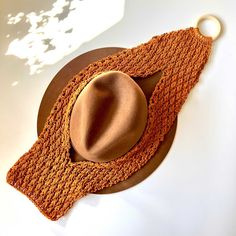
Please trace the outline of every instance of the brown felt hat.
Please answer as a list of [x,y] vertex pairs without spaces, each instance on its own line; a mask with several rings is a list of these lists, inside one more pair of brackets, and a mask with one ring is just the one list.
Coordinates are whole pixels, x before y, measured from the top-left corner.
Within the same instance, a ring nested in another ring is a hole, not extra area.
[[109,72],[104,72],[94,77],[79,94],[72,110],[70,122],[70,136],[72,145],[77,153],[83,158],[90,161],[99,162],[105,162],[113,160],[123,155],[131,149],[137,142],[140,138],[146,125],[147,117],[147,104],[145,96],[141,89],[130,76],[118,71],[107,71]]

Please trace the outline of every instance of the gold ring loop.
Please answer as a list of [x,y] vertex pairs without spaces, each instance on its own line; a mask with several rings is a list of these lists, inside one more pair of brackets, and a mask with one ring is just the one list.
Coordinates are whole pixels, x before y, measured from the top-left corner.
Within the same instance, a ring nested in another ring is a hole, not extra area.
[[208,15],[204,15],[200,17],[197,21],[195,26],[198,28],[200,34],[204,36],[209,36],[207,35],[203,34],[200,30],[200,24],[204,21],[209,20],[214,22],[217,28],[217,29],[214,35],[211,35],[210,38],[211,36],[214,42],[221,34],[222,32],[222,24],[220,20],[216,16],[207,14]]

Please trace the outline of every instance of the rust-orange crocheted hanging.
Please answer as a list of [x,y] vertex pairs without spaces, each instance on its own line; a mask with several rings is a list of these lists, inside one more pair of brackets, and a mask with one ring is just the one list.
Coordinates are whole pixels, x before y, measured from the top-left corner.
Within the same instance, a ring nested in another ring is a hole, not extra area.
[[[88,66],[73,78],[64,89],[58,98],[47,120],[44,128],[38,139],[29,151],[23,155],[9,171],[7,177],[7,182],[26,195],[39,209],[44,215],[53,220],[57,220],[69,210],[75,201],[83,197],[88,193],[92,193],[115,184],[128,178],[144,166],[155,153],[160,143],[172,125],[186,98],[191,89],[197,82],[210,53],[212,42],[212,38],[201,36],[197,28],[188,28],[188,29],[171,32],[156,36],[146,43],[131,49],[126,49],[111,56],[106,57]],[[111,70],[121,71],[132,77],[146,77],[162,70],[162,77],[156,86],[148,105],[148,118],[145,130],[140,140],[128,153],[112,161],[104,163],[96,163],[88,161],[81,161],[73,163],[70,158],[70,150],[71,146],[69,134],[69,123],[71,111],[77,97],[86,84],[98,73]]]

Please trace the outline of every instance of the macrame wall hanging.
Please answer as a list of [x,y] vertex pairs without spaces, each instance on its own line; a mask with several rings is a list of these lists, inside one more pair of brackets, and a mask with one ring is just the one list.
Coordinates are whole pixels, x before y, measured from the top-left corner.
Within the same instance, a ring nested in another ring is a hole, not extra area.
[[[213,41],[217,39],[221,31],[221,25],[217,18],[210,16],[203,16],[197,23],[196,27],[189,28],[162,34],[154,37],[145,43],[130,49],[116,48],[97,49],[84,54],[73,60],[58,73],[49,86],[43,98],[39,112],[38,121],[38,139],[26,154],[22,156],[9,171],[7,175],[7,182],[27,196],[39,209],[45,216],[52,220],[56,220],[65,214],[75,202],[89,193],[102,193],[119,191],[135,185],[145,178],[156,169],[167,153],[173,140],[176,128],[177,116],[190,91],[199,80],[199,76],[209,57]],[[214,20],[219,30],[211,37],[203,35],[200,29],[200,24],[207,19]]]

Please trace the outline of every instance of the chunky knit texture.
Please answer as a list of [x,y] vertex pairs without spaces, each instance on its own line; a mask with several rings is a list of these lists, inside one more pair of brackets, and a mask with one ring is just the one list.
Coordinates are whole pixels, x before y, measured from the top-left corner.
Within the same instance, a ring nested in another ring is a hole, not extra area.
[[[41,212],[50,219],[56,220],[65,214],[76,200],[80,199],[88,193],[92,193],[115,184],[128,178],[140,169],[154,155],[165,135],[169,131],[192,87],[197,83],[200,73],[208,59],[212,42],[211,38],[201,36],[197,28],[188,28],[188,29],[171,32],[156,36],[146,43],[131,49],[127,49],[102,59],[89,65],[73,78],[64,89],[58,98],[48,118],[45,126],[38,139],[29,151],[23,155],[9,171],[7,177],[7,182],[23,193],[34,202]],[[69,124],[71,112],[78,95],[86,85],[96,74],[111,70],[122,71],[132,77],[146,77],[162,70],[162,77],[157,84],[149,102],[147,125],[141,138],[135,146],[126,154],[112,161],[104,163],[96,163],[88,161],[72,162],[70,158],[70,150],[71,146],[69,134]]]

